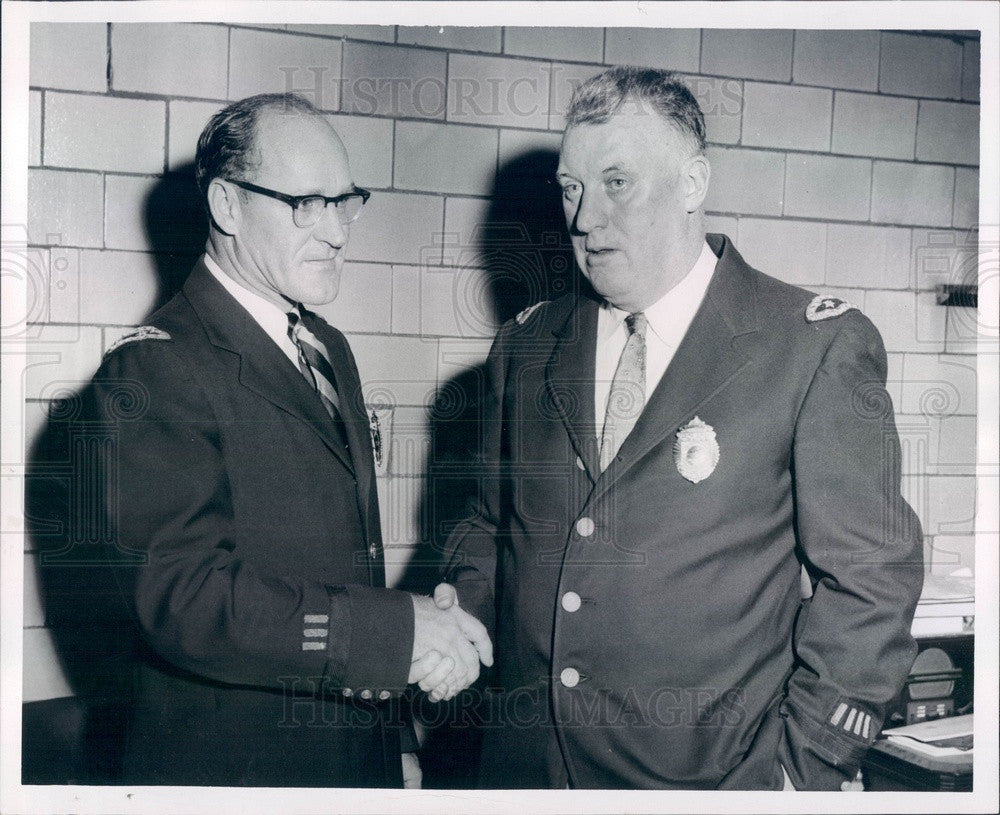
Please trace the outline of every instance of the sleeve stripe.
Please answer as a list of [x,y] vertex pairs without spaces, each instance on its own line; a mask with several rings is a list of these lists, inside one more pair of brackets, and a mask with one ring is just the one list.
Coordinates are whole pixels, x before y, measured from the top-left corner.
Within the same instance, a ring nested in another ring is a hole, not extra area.
[[326,643],[321,641],[302,641],[302,651],[317,650],[326,650]]
[[318,637],[323,638],[327,637],[329,630],[325,628],[306,628],[304,631],[304,637]]
[[857,715],[857,711],[855,708],[851,708],[851,709],[844,724],[844,730],[849,732],[852,728],[855,718]]
[[864,723],[862,735],[866,740],[869,736],[871,719],[870,715],[866,714],[864,719]]
[[831,718],[829,723],[835,726],[838,725],[847,709],[847,703],[840,703]]
[[329,621],[329,615],[325,614],[305,614],[303,618],[305,624],[313,624],[326,625]]
[[867,716],[866,714],[860,714],[858,716],[853,730],[855,734],[860,736],[862,732],[862,727],[865,723]]

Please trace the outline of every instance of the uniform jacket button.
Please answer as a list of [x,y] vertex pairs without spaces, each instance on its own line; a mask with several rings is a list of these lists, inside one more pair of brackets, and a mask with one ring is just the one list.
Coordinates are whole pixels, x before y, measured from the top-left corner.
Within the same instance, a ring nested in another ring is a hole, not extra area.
[[563,609],[568,612],[572,613],[577,611],[581,607],[582,601],[580,595],[572,591],[568,591],[562,596],[561,603]]
[[378,694],[378,698],[383,701],[390,699],[391,693],[387,690],[381,690]]
[[344,688],[342,691],[343,696],[346,697],[352,697],[354,692],[353,689],[349,688]]
[[373,695],[372,691],[369,689],[363,689],[360,694],[361,698],[365,700],[370,700]]
[[568,688],[573,688],[580,682],[580,674],[575,668],[569,667],[562,670],[560,674],[560,680],[563,685]]
[[580,536],[585,538],[591,536],[595,530],[595,523],[590,517],[582,517],[576,522],[575,529]]

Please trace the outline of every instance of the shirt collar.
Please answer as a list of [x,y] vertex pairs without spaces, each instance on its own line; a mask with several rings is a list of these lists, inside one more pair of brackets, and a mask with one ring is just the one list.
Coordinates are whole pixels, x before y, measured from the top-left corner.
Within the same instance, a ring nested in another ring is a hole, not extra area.
[[[678,347],[705,295],[718,259],[707,243],[703,242],[701,251],[691,270],[672,288],[657,301],[643,311],[647,319],[647,330],[652,330],[667,346]],[[606,340],[617,330],[629,313],[605,301],[602,306],[602,324],[599,330],[598,341]]]
[[287,337],[288,325],[288,309],[283,309],[258,294],[247,288],[225,273],[213,258],[207,254],[204,257],[205,265],[219,282],[272,338],[278,342]]

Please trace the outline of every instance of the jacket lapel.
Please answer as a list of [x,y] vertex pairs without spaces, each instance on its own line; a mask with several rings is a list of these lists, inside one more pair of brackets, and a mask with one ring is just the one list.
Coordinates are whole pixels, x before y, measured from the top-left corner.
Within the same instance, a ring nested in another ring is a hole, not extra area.
[[589,297],[579,296],[569,311],[564,322],[554,332],[557,339],[544,373],[548,395],[565,427],[577,454],[582,461],[592,481],[596,481],[600,473],[597,431],[594,412],[594,384],[598,303]]
[[599,495],[653,449],[677,431],[680,426],[694,417],[700,408],[719,393],[753,357],[739,338],[758,331],[756,307],[756,287],[750,269],[724,236],[709,235],[711,249],[720,257],[703,302],[662,378],[647,400],[646,406],[635,426],[620,448],[619,459],[604,472],[595,495]]
[[239,381],[245,387],[282,410],[308,424],[337,458],[353,473],[353,462],[340,441],[329,415],[304,377],[244,308],[237,303],[214,277],[200,259],[183,287],[184,293],[201,320],[212,344],[239,356]]

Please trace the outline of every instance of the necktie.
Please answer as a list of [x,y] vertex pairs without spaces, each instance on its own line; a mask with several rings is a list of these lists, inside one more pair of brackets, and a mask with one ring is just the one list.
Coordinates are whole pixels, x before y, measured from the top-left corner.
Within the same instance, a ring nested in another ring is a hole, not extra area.
[[335,385],[335,377],[327,349],[319,339],[304,325],[298,304],[288,314],[289,327],[288,332],[290,338],[298,349],[298,360],[300,371],[316,392],[327,411],[335,422],[342,441],[346,442],[346,436],[340,411],[340,400]]
[[645,400],[645,373],[646,353],[645,334],[647,321],[643,312],[626,316],[625,321],[629,334],[621,355],[611,386],[601,440],[600,457],[601,471],[605,470],[617,453],[622,443],[631,431],[643,409]]

